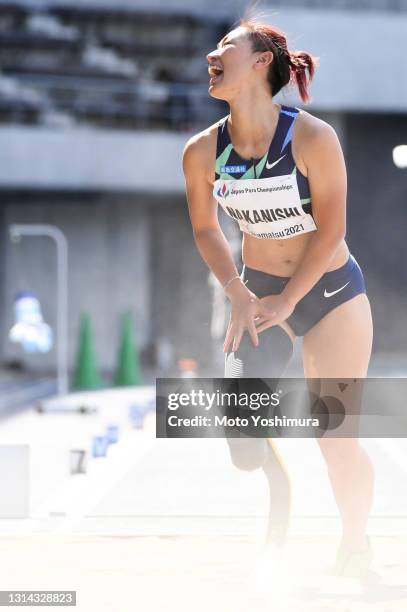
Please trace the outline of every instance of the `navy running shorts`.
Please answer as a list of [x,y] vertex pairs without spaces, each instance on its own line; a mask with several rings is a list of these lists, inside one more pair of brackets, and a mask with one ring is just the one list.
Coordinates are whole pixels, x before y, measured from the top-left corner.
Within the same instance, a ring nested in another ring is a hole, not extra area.
[[[351,253],[346,263],[338,269],[325,273],[309,292],[297,303],[292,314],[286,320],[297,336],[303,336],[331,310],[361,293],[366,293],[366,289],[362,270],[354,257]],[[242,272],[242,279],[247,282],[247,286],[257,297],[261,298],[270,295],[280,294],[291,277],[282,277],[249,268],[244,264]]]

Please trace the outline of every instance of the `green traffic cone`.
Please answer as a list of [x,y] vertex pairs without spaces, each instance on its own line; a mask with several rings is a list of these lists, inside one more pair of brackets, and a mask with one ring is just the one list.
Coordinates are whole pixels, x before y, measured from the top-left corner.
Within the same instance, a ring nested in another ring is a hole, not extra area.
[[95,351],[94,352],[92,329],[90,315],[84,312],[81,316],[80,332],[79,349],[77,359],[77,366],[75,372],[73,388],[78,390],[97,389],[102,387],[101,379],[97,369]]
[[117,386],[133,386],[141,384],[141,376],[140,371],[139,358],[134,339],[131,313],[126,313],[122,319],[122,327],[119,354],[119,362],[115,377],[114,384]]

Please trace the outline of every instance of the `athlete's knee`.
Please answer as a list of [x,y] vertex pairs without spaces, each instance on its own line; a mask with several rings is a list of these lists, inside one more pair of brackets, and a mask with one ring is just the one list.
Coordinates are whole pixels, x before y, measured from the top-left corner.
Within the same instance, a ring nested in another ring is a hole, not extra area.
[[231,458],[233,465],[239,469],[246,471],[252,471],[264,465],[267,457],[267,444],[265,439],[259,438],[227,438]]
[[227,352],[225,360],[225,377],[230,378],[248,377],[257,378],[277,378],[281,376],[289,362],[293,353],[293,343],[287,332],[280,325],[276,325],[265,330],[258,335],[259,341],[259,345],[255,348],[248,333],[244,334],[237,352]]

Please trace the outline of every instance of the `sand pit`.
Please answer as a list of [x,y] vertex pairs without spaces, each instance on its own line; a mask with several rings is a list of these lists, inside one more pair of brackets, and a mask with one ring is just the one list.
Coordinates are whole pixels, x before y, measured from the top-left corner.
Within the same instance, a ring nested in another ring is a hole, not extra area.
[[[328,584],[320,573],[332,559],[336,544],[336,539],[317,537],[291,538],[286,553],[287,574],[297,583],[292,592],[278,602],[266,596],[273,591],[271,575],[260,595],[247,586],[244,581],[255,562],[261,547],[260,541],[250,537],[213,536],[91,536],[78,534],[64,535],[37,534],[17,537],[1,537],[0,542],[0,566],[2,590],[77,590],[77,610],[88,612],[261,612],[267,610],[283,610],[287,612],[403,612],[407,607],[407,579],[406,538],[375,537],[373,543],[376,556],[374,567],[381,575],[381,582],[364,592],[354,580],[340,579]],[[61,608],[43,607],[48,610]]]

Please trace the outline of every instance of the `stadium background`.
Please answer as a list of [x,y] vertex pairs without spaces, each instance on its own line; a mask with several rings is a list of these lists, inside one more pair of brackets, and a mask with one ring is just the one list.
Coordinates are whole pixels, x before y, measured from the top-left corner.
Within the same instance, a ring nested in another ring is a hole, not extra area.
[[[69,244],[69,368],[73,371],[78,345],[80,312],[91,314],[98,365],[107,381],[116,365],[120,315],[131,310],[146,381],[160,374],[175,373],[179,357],[196,358],[201,375],[221,375],[221,344],[211,336],[213,292],[206,268],[195,249],[187,210],[181,166],[182,149],[188,137],[226,114],[226,106],[207,96],[206,54],[242,14],[247,3],[224,1],[53,0],[0,1],[0,286],[1,382],[18,375],[36,379],[55,374],[55,349],[45,355],[28,355],[8,340],[8,331],[14,321],[13,300],[17,289],[32,289],[40,299],[46,321],[56,327],[56,279],[55,246],[46,238],[24,238],[18,246],[9,241],[8,228],[11,223],[50,223],[62,229]],[[393,165],[392,149],[407,140],[407,91],[405,51],[407,24],[407,0],[346,1],[287,0],[259,4],[271,21],[288,33],[290,48],[307,50],[321,58],[311,91],[312,103],[304,106],[294,90],[284,90],[275,101],[300,106],[334,126],[344,149],[348,174],[348,243],[364,271],[376,326],[371,372],[395,375],[407,372],[407,306],[406,226],[407,172]],[[239,238],[235,227],[222,217],[223,228],[235,245]]]
[[[179,357],[194,357],[200,374],[222,374],[221,337],[227,312],[194,245],[187,210],[181,166],[182,149],[188,137],[226,114],[226,107],[207,96],[206,54],[244,11],[246,3],[229,0],[96,0],[0,0],[0,480],[3,492],[0,508],[0,563],[3,589],[71,588],[78,591],[78,610],[182,610],[236,612],[274,610],[275,572],[267,575],[265,599],[253,597],[244,584],[263,546],[270,501],[262,470],[245,472],[232,465],[225,439],[156,439],[154,376],[177,373]],[[311,89],[313,103],[304,107],[294,91],[284,91],[275,100],[305,108],[335,126],[344,150],[348,172],[348,242],[365,273],[375,324],[374,352],[369,374],[393,377],[406,374],[407,301],[405,227],[407,173],[393,164],[392,148],[407,141],[407,90],[405,55],[407,0],[279,0],[259,3],[269,19],[288,33],[290,48],[309,50],[322,60]],[[375,566],[384,582],[363,596],[343,585],[328,586],[321,573],[334,558],[340,530],[339,516],[326,469],[314,440],[284,438],[275,441],[292,482],[292,514],[287,554],[290,576],[304,585],[277,607],[288,612],[344,609],[400,612],[406,609],[407,500],[405,493],[407,450],[405,438],[377,437],[362,440],[375,466],[376,492],[369,528],[375,552]],[[45,320],[57,330],[56,246],[49,238],[23,237],[19,244],[10,241],[9,226],[14,223],[55,225],[65,233],[69,248],[69,368],[72,375],[77,360],[80,314],[87,311],[91,317],[98,365],[109,385],[116,367],[121,314],[130,310],[147,385],[106,388],[54,396],[58,344],[47,354],[28,354],[8,340],[8,332],[14,321],[13,304],[17,289],[31,289],[40,300]],[[392,398],[392,377],[381,388],[386,415],[393,422]],[[237,257],[240,237],[235,226],[220,217]],[[292,368],[302,368],[298,341]]]

